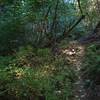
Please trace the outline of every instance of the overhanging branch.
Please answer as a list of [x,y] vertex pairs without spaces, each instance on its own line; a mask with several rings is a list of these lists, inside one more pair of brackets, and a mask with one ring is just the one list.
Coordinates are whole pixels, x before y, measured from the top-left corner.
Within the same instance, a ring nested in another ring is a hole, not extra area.
[[57,41],[61,41],[62,39],[66,38],[67,35],[80,23],[85,17],[85,15],[83,15],[75,22],[76,23],[72,25],[72,26],[67,32],[63,33],[63,34],[59,39],[58,37]]

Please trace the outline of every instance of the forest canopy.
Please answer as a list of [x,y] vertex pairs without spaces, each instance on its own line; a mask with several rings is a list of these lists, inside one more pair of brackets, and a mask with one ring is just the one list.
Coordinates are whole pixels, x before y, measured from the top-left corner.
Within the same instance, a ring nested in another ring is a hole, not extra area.
[[5,51],[5,52],[10,50],[18,48],[20,46],[30,44],[34,46],[35,47],[43,47],[47,46],[52,42],[51,40],[55,41],[60,39],[60,41],[63,40],[63,37],[69,37],[75,40],[75,39],[79,39],[82,36],[84,36],[84,33],[87,34],[93,30],[98,22],[100,17],[99,14],[100,9],[99,7],[98,0],[92,0],[94,1],[88,0],[66,0],[68,1],[62,0],[18,0],[20,1],[14,0],[1,0],[0,3],[0,45],[4,47],[0,48],[0,52]]

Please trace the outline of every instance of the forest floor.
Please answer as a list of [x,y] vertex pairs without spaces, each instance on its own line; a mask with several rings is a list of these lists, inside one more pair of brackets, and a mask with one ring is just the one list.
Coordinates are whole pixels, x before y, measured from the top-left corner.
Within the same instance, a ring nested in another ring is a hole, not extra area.
[[86,96],[86,94],[87,96],[86,91],[84,87],[85,83],[84,82],[84,78],[83,80],[82,75],[81,66],[79,66],[81,65],[77,66],[75,72],[76,70],[77,75],[77,79],[74,85],[74,97],[75,95],[74,100],[87,100]]
[[96,94],[92,92],[95,92],[93,91],[92,91],[89,89],[85,87],[86,83],[86,81],[88,81],[86,78],[85,80],[83,76],[84,72],[82,69],[84,68],[82,68],[83,66],[83,62],[85,55],[85,47],[81,45],[76,43],[77,42],[73,42],[69,43],[69,45],[66,49],[65,48],[63,52],[66,54],[66,59],[69,60],[70,63],[73,64],[74,68],[73,68],[77,76],[77,78],[74,84],[73,92],[74,98],[71,100],[99,100],[99,97],[97,96],[93,96]]
[[86,92],[84,87],[84,83],[85,84],[83,79],[82,76],[83,72],[81,70],[82,65],[82,61],[84,57],[85,51],[85,47],[80,45],[75,42],[71,42],[70,44],[69,42],[69,47],[66,47],[68,48],[64,50],[64,52],[66,55],[67,61],[68,59],[70,63],[73,64],[74,68],[73,68],[77,76],[77,80],[75,82],[73,88],[74,86],[73,90],[73,94],[74,96],[73,100],[87,100],[86,97]]
[[73,68],[76,74],[77,74],[77,78],[74,84],[73,92],[74,98],[71,100],[100,100],[100,85],[97,85],[91,88],[95,88],[92,90],[92,89],[87,87],[87,88],[85,87],[86,83],[86,81],[90,81],[89,80],[84,78],[83,75],[84,77],[84,71],[82,70],[83,68],[82,69],[83,62],[85,55],[85,47],[76,43],[77,42],[71,42],[65,53],[67,54],[67,58],[70,62],[71,63],[74,65],[74,68]]

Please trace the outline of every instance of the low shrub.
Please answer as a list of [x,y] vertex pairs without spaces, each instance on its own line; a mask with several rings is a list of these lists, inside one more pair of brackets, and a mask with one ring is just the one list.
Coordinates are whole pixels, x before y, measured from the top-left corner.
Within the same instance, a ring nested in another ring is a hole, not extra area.
[[[45,100],[70,100],[72,96],[72,90],[73,84],[75,80],[75,74],[72,68],[66,63],[65,63],[64,59],[60,58],[53,59],[53,58],[49,49],[38,49],[35,53],[34,49],[32,49],[29,47],[25,48],[21,48],[16,54],[12,61],[12,59],[10,59],[10,63],[7,64],[6,67],[3,67],[2,70],[0,65],[0,98],[2,98],[4,100],[43,100],[40,98],[45,98]],[[8,59],[5,57],[1,58],[3,59],[7,59],[5,61]],[[37,62],[34,62],[33,59],[37,60]],[[25,62],[25,64],[24,64],[21,62]],[[34,63],[36,64],[33,64]]]

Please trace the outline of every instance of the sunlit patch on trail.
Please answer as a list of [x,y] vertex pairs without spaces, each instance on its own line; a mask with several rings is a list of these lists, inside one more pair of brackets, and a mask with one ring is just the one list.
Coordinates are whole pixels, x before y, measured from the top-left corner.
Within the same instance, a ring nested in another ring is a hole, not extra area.
[[84,81],[82,77],[82,73],[81,69],[82,65],[82,62],[84,58],[85,52],[85,46],[84,46],[80,44],[76,42],[78,41],[74,41],[70,42],[67,48],[63,49],[62,50],[63,55],[64,55],[66,60],[69,61],[70,64],[74,64],[72,65],[77,67],[73,67],[76,69],[74,69],[77,75],[77,79],[75,83],[74,84],[73,92],[74,98],[74,100],[86,100],[86,92],[84,88]]
[[71,41],[73,42],[70,42],[67,48],[62,49],[62,53],[63,53],[66,59],[66,60],[75,65],[79,65],[78,66],[80,65],[85,53],[84,51],[85,49],[86,48],[75,41]]

